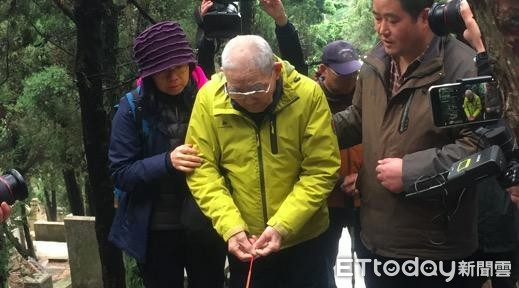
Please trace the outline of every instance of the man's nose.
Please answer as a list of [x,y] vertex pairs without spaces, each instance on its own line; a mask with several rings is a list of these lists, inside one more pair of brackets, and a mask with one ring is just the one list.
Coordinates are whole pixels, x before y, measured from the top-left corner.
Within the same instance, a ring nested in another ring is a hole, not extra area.
[[389,29],[387,21],[383,20],[382,20],[379,25],[379,32],[378,30],[379,35],[382,35],[387,36],[389,33]]

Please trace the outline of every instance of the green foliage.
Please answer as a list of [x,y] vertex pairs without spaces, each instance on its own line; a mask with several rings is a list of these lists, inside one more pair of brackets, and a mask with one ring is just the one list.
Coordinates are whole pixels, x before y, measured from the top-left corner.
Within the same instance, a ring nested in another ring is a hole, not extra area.
[[[0,71],[0,152],[0,169],[17,168],[24,176],[30,185],[31,197],[36,196],[42,200],[43,191],[57,191],[58,206],[67,206],[62,170],[73,167],[80,179],[85,179],[86,173],[83,150],[79,101],[75,80],[76,26],[53,1],[0,1]],[[352,42],[363,52],[374,43],[376,38],[372,26],[370,6],[371,0],[319,0],[313,1],[283,0],[287,14],[299,31],[304,53],[310,61],[319,61],[323,47],[332,40],[345,39]],[[116,80],[120,85],[112,88],[113,82],[105,85],[105,111],[110,111],[113,105],[123,92],[132,86],[138,70],[133,62],[133,38],[151,24],[132,4],[122,0],[114,0],[115,4],[121,7],[118,17],[118,39],[116,55]],[[193,15],[194,9],[201,1],[165,0],[138,0],[139,5],[156,21],[175,20],[181,24],[194,48],[197,27]],[[256,1],[256,12],[253,32],[262,35],[277,51],[273,21],[260,8]],[[66,6],[72,1],[63,1]]]
[[45,68],[41,72],[37,72],[25,79],[23,92],[18,100],[17,105],[20,109],[25,109],[30,112],[38,113],[42,117],[51,121],[65,128],[72,126],[70,122],[78,122],[79,118],[77,113],[72,113],[75,119],[71,119],[71,112],[77,109],[77,94],[70,75],[61,67],[53,65]]
[[144,284],[142,278],[139,276],[140,274],[137,262],[135,259],[123,252],[123,260],[126,272],[125,276],[126,284],[127,288],[143,288]]
[[[4,225],[0,224],[0,280],[7,280],[8,276],[9,256],[9,250],[10,246],[4,233],[4,229],[8,229],[6,225]],[[7,287],[7,281],[4,283],[0,283],[0,287]]]
[[[358,49],[360,54],[364,53],[376,43],[377,38],[373,28],[373,24],[371,8],[371,0],[324,0],[321,7],[313,1],[285,0],[283,3],[288,17],[298,30],[304,54],[309,63],[319,63],[321,56],[323,47],[331,41],[342,39],[351,42]],[[275,26],[272,19],[258,7],[261,12],[256,14],[254,32],[259,35],[263,36],[268,42],[273,44],[274,53],[279,53],[276,43],[274,31]]]
[[373,17],[371,9],[371,4],[372,0],[358,0],[356,1],[350,1],[344,15],[343,20],[344,24],[343,33],[346,39],[353,43],[358,50],[362,53],[364,53],[372,47],[377,42],[377,36],[374,30]]

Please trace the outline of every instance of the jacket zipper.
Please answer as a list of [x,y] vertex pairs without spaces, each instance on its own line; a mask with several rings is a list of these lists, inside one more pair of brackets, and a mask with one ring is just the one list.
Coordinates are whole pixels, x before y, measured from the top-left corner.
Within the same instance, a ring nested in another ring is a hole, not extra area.
[[271,151],[273,154],[277,154],[278,153],[277,136],[277,132],[276,117],[275,115],[271,115],[270,118],[270,137],[271,147]]
[[262,156],[260,131],[256,126],[255,129],[257,145],[257,149],[259,166],[260,180],[260,189],[262,204],[262,209],[264,224],[265,227],[267,227],[267,220],[266,195],[264,179],[263,161]]

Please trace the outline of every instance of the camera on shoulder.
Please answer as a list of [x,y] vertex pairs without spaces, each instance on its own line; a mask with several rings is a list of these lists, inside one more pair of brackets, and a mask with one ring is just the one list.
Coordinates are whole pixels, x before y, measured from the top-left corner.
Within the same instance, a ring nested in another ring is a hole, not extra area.
[[242,24],[239,3],[238,1],[215,0],[212,7],[209,10],[204,16],[203,19],[204,32],[206,37],[219,39],[226,38],[231,38],[242,33]]

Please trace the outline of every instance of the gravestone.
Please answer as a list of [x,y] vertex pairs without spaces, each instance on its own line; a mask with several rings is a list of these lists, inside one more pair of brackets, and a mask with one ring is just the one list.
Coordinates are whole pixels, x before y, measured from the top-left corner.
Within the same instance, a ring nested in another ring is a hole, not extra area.
[[38,220],[38,216],[41,212],[40,206],[40,202],[38,198],[32,198],[30,201],[30,208],[28,218],[29,227],[30,231],[34,231],[34,223]]
[[53,288],[52,278],[51,275],[44,273],[36,273],[30,277],[24,277],[23,282],[23,288]]
[[39,220],[34,222],[34,226],[35,240],[38,241],[47,241],[62,242],[66,242],[64,222],[45,221]]
[[103,287],[101,270],[101,266],[95,230],[95,217],[83,216],[74,216],[69,213],[64,219],[68,250],[69,262],[72,284],[72,288],[82,288]]

